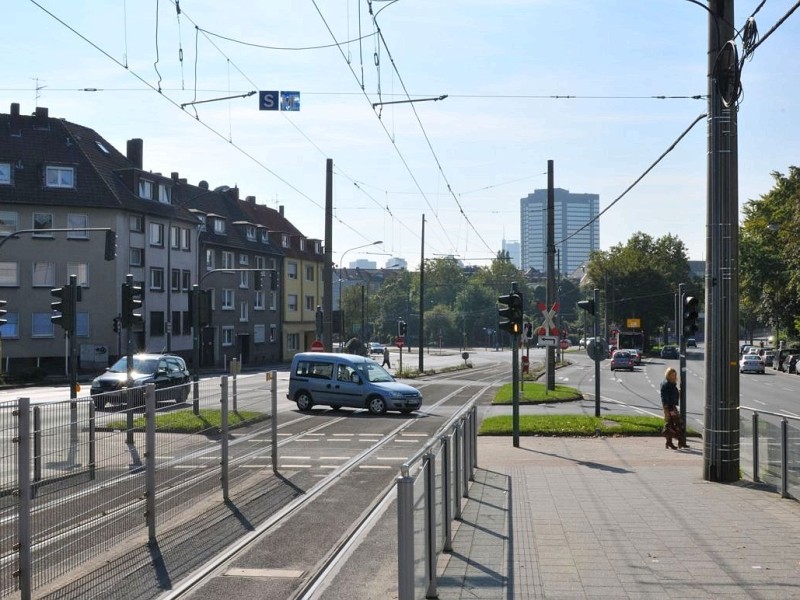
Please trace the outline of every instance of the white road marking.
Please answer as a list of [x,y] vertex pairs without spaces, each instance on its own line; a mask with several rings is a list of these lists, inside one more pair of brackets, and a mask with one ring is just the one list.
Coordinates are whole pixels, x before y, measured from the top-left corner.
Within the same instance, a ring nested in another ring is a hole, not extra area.
[[359,468],[362,469],[393,469],[394,467],[387,465],[360,465]]
[[320,459],[318,460],[348,460],[353,457],[349,456],[322,456],[318,458]]
[[281,463],[280,468],[309,468],[312,466],[309,464],[282,464]]
[[282,456],[283,459],[298,460],[309,460],[312,458],[309,456],[290,456],[286,455],[288,456]]

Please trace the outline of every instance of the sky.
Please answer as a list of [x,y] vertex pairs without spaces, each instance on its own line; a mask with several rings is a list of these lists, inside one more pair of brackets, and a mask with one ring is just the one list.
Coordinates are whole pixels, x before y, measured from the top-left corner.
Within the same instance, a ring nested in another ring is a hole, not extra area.
[[[285,207],[285,215],[309,238],[324,239],[326,158],[334,162],[333,262],[369,259],[381,266],[400,256],[414,269],[422,256],[422,215],[426,258],[453,255],[468,264],[487,264],[506,240],[519,240],[519,199],[547,185],[547,161],[554,161],[554,185],[578,193],[599,193],[601,212],[623,193],[707,108],[706,100],[690,98],[707,93],[708,12],[688,0],[372,0],[294,0],[290,2],[194,0],[167,0],[15,0],[9,3],[0,53],[4,58],[0,94],[0,113],[16,101],[25,115],[44,105],[51,115],[92,128],[124,153],[128,138],[144,139],[144,169],[166,174],[177,172],[194,184],[239,186],[241,197],[255,196],[260,204]],[[770,191],[773,173],[800,164],[800,9],[759,46],[742,71],[743,92],[738,111],[740,205]],[[638,231],[657,238],[672,233],[685,243],[690,259],[705,259],[707,121],[702,118],[648,175],[600,218],[600,250],[625,242]],[[300,111],[259,111],[259,94],[226,99],[253,91],[300,91]],[[792,8],[796,0],[767,0],[754,18],[762,36]],[[761,0],[737,0],[735,26],[740,29]],[[411,99],[423,101],[373,105]]]

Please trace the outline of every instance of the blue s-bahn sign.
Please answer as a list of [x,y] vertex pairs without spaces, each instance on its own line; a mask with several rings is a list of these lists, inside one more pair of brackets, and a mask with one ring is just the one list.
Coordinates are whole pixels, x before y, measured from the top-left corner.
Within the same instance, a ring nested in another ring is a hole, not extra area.
[[274,111],[300,111],[300,91],[260,91],[258,96],[259,98],[259,110]]

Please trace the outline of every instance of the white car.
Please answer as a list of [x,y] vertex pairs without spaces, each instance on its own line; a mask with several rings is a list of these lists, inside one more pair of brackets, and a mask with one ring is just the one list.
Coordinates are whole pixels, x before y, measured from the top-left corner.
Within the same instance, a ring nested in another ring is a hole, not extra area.
[[762,358],[755,354],[746,354],[741,359],[739,365],[739,372],[742,373],[748,373],[746,372],[765,374],[765,367]]

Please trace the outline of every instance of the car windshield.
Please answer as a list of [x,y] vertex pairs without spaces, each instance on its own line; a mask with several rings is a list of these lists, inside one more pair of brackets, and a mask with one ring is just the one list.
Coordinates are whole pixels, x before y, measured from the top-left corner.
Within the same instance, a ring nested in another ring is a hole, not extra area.
[[[155,359],[143,359],[135,357],[133,359],[133,368],[132,370],[138,373],[151,374],[155,372],[157,367],[158,361]],[[110,372],[127,373],[127,357],[121,357],[112,367],[108,368]]]
[[375,363],[370,364],[366,364],[361,367],[361,370],[365,375],[368,381],[373,382],[392,382],[394,379],[391,374],[386,371],[383,367]]

